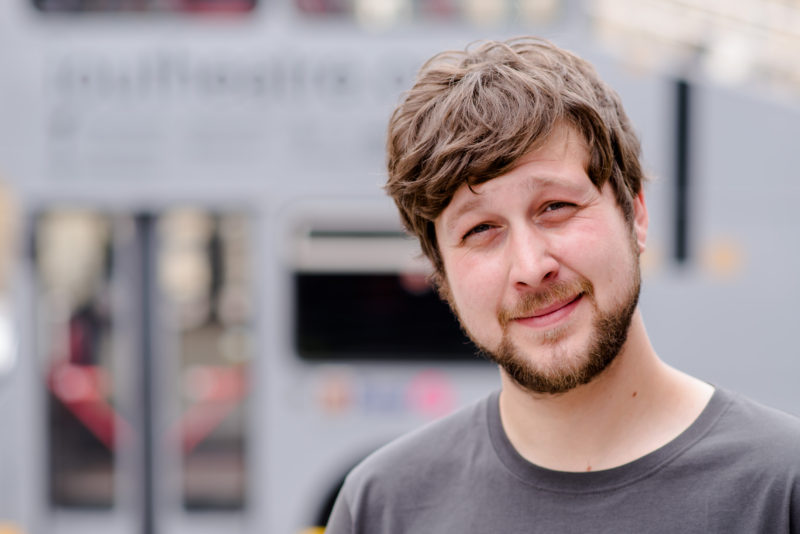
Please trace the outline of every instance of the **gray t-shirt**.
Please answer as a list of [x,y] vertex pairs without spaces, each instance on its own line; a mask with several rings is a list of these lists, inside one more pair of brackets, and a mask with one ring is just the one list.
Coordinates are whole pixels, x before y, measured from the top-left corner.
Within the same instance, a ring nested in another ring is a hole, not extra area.
[[459,412],[394,441],[369,457],[350,473],[333,510],[326,534],[523,533],[770,533],[800,533],[800,420],[718,388],[704,411],[688,429],[667,445],[630,463],[613,469],[582,473],[552,471],[532,464],[519,455],[508,440],[500,421],[497,392]]

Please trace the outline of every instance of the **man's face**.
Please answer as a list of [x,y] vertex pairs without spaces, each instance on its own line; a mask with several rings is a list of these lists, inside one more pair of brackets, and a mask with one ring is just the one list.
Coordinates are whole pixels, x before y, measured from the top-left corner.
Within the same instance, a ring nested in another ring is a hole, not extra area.
[[589,153],[583,138],[567,126],[557,129],[544,145],[521,158],[514,170],[471,189],[463,185],[434,223],[445,272],[442,289],[469,336],[521,386],[537,393],[559,393],[590,381],[607,367],[623,346],[639,294],[638,254],[644,249],[648,217],[642,195],[635,197],[632,228],[625,220],[609,183],[599,190],[592,184],[586,172]]

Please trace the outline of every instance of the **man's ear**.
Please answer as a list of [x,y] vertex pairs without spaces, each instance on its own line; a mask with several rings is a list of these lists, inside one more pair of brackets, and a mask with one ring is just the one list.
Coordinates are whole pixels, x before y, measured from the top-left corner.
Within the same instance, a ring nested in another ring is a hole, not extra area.
[[646,248],[646,241],[649,222],[649,216],[647,210],[643,189],[633,198],[633,234],[637,244],[639,254],[642,254]]

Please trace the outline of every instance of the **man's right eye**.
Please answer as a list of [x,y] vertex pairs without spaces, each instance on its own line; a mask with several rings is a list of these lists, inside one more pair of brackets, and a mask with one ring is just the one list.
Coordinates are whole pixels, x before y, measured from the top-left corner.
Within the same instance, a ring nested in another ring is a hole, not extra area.
[[491,225],[486,223],[482,223],[473,227],[463,235],[462,240],[463,241],[472,236],[492,229]]

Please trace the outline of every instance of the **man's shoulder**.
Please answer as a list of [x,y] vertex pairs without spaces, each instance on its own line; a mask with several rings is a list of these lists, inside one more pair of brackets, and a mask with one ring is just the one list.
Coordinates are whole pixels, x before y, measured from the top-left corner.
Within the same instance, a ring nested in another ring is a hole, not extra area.
[[800,417],[763,404],[741,394],[723,390],[723,394],[727,396],[730,402],[729,415],[740,423],[740,432],[747,432],[756,427],[759,431],[752,436],[772,441],[777,439],[779,443],[786,439],[792,439],[800,437]]
[[491,445],[488,435],[487,409],[494,395],[485,398],[396,439],[371,454],[352,470],[345,484],[351,488],[373,488],[379,486],[385,489],[418,488],[422,481],[446,480],[463,470],[465,458],[477,458]]
[[[800,419],[796,416],[762,404],[743,395],[724,390],[720,393],[726,399],[727,405],[720,418],[714,432],[709,436],[711,443],[728,448],[728,454],[738,454],[765,467],[769,465],[786,467],[791,464],[800,473]],[[753,455],[754,450],[759,454]]]

